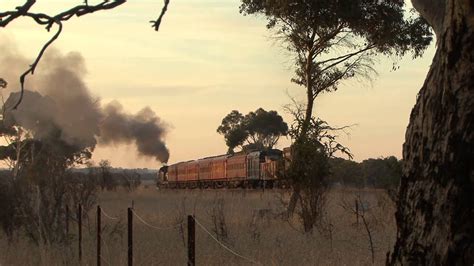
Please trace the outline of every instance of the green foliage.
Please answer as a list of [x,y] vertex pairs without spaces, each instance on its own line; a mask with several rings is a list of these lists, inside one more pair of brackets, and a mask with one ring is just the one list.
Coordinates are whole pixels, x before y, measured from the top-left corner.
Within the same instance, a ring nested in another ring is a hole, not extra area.
[[331,168],[331,174],[329,178],[331,183],[338,183],[346,186],[363,187],[367,186],[372,187],[388,189],[396,189],[400,181],[402,174],[402,162],[392,155],[390,157],[374,159],[370,158],[359,163],[341,158],[335,158],[330,160]]
[[[402,56],[410,51],[416,56],[420,56],[432,40],[432,34],[428,25],[422,18],[417,16],[412,11],[410,17],[405,16],[405,1],[401,0],[341,0],[337,1],[329,0],[243,0],[239,10],[244,14],[264,14],[267,19],[267,28],[275,30],[278,35],[283,37],[290,51],[298,52],[313,49],[315,53],[319,55],[328,54],[336,48],[346,48],[356,51],[368,47],[379,53]],[[313,37],[318,41],[313,43]],[[348,40],[357,42],[348,43]],[[345,39],[339,38],[346,35]]]
[[295,77],[291,80],[299,85],[304,86],[306,91],[306,112],[301,132],[305,134],[313,115],[313,106],[316,98],[320,93],[335,91],[343,80],[354,78],[369,78],[374,71],[373,60],[378,55],[394,56],[399,57],[411,52],[414,57],[421,56],[432,40],[432,35],[429,25],[421,18],[411,12],[409,17],[405,9],[404,0],[251,0],[243,0],[239,11],[245,15],[264,15],[267,20],[267,26],[295,57]]
[[249,150],[256,149],[271,149],[277,142],[280,136],[286,136],[288,129],[288,127],[281,116],[275,111],[267,111],[259,107],[255,112],[251,112],[244,116],[236,110],[234,110],[223,119],[221,125],[218,127],[217,132],[225,136],[226,145],[229,147],[229,153],[233,152],[234,148],[241,146],[245,149]]
[[51,130],[50,134],[41,139],[33,139],[28,131],[21,127],[15,125],[8,127],[4,127],[1,133],[7,140],[7,145],[0,147],[0,159],[8,163],[11,169],[6,176],[0,188],[0,196],[10,207],[5,209],[8,216],[0,215],[0,222],[5,232],[12,238],[14,230],[21,228],[26,235],[36,243],[45,242],[49,243],[66,241],[68,237],[64,232],[64,219],[66,204],[72,208],[81,202],[87,211],[95,201],[97,181],[90,174],[87,178],[78,177],[70,171],[73,166],[86,163],[91,157],[91,148],[85,147],[78,147],[62,140],[60,130]]
[[101,160],[99,163],[99,168],[100,174],[99,172],[98,182],[102,190],[106,189],[110,191],[111,190],[115,190],[117,185],[117,181],[113,176],[111,172],[111,166],[109,161],[107,160]]
[[362,171],[360,164],[354,161],[341,158],[333,158],[330,163],[331,165],[331,174],[329,179],[331,183],[338,183],[345,186],[359,187],[363,187],[366,183]]
[[325,204],[325,195],[330,182],[329,178],[331,171],[331,159],[338,153],[346,154],[351,159],[352,155],[348,149],[337,141],[337,135],[334,133],[341,129],[333,128],[324,121],[320,119],[312,118],[305,134],[302,134],[304,119],[304,111],[300,106],[295,110],[289,110],[293,113],[295,120],[288,133],[296,140],[291,147],[291,161],[289,167],[286,172],[286,176],[293,185],[293,194],[288,208],[290,213],[296,208],[296,203],[299,202],[300,206],[298,210],[298,214],[303,225],[305,232],[311,232],[316,225],[321,224],[322,216]]

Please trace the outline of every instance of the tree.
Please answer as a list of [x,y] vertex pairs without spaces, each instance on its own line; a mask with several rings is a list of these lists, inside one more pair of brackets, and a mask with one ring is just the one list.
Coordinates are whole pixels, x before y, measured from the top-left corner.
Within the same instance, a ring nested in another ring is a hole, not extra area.
[[412,111],[403,149],[404,168],[399,193],[396,216],[398,230],[396,243],[389,264],[432,265],[472,265],[474,261],[474,177],[474,78],[474,7],[471,0],[437,0],[433,1],[417,0],[412,3],[433,27],[437,37],[437,50],[425,81],[418,95],[416,103]]
[[361,162],[361,166],[364,180],[365,180],[366,184],[374,187],[381,188],[390,189],[398,187],[401,177],[401,162],[399,162],[395,156],[389,156],[391,157],[374,159],[372,158],[368,159]]
[[313,107],[316,97],[322,93],[337,90],[339,83],[345,79],[366,77],[373,71],[372,60],[378,54],[402,56],[411,51],[414,57],[420,56],[432,40],[431,33],[428,26],[423,19],[416,17],[405,18],[404,1],[396,0],[344,0],[338,1],[324,0],[243,0],[240,9],[242,14],[264,14],[268,20],[267,28],[274,30],[275,34],[295,57],[296,74],[292,81],[306,89],[306,112],[301,134],[305,136],[313,115]]
[[226,145],[229,147],[229,153],[233,152],[234,148],[240,146],[244,149],[250,150],[259,149],[257,150],[267,149],[271,149],[278,141],[281,136],[287,135],[288,125],[284,122],[282,117],[275,111],[267,111],[259,107],[255,112],[250,112],[244,116],[236,110],[234,110],[223,119],[221,125],[218,127],[217,132],[225,136]]
[[[7,215],[0,215],[0,222],[7,233],[10,237],[14,229],[22,227],[31,239],[37,243],[46,242],[60,242],[67,239],[63,229],[64,216],[66,211],[66,205],[75,206],[79,203],[83,204],[84,210],[88,210],[95,201],[96,183],[90,178],[74,176],[71,170],[73,166],[85,164],[90,159],[95,142],[84,141],[75,141],[71,138],[64,138],[64,131],[54,123],[49,123],[45,116],[34,116],[27,122],[17,109],[15,116],[7,111],[17,100],[18,94],[14,94],[5,102],[0,123],[0,135],[6,139],[6,145],[0,146],[0,160],[6,161],[10,167],[9,179],[0,190],[1,196],[12,206],[6,209]],[[41,95],[32,93],[26,97],[24,104],[41,103]],[[15,227],[11,227],[11,221],[15,221]],[[55,109],[45,107],[46,111]]]
[[244,117],[238,110],[234,110],[224,117],[220,125],[217,129],[217,133],[224,135],[225,140],[226,144],[229,148],[229,153],[232,153],[234,148],[243,145],[245,141],[248,137],[248,133],[245,130],[243,125],[244,123]]
[[305,232],[311,232],[316,225],[322,226],[324,224],[323,219],[323,215],[326,202],[326,193],[329,183],[328,177],[331,173],[330,164],[330,160],[334,158],[337,153],[341,153],[352,159],[352,155],[348,149],[337,141],[337,135],[334,133],[345,128],[333,128],[324,121],[320,119],[311,118],[308,129],[305,135],[301,135],[302,128],[305,112],[302,106],[292,110],[288,106],[287,108],[293,115],[295,120],[291,126],[289,134],[295,141],[291,147],[291,161],[288,168],[285,172],[285,177],[289,179],[293,184],[293,193],[289,203],[288,219],[291,216],[298,201],[300,207],[297,213],[302,223]]
[[[337,0],[242,0],[241,11],[244,15],[251,14],[264,14],[268,20],[267,28],[273,30],[275,34],[295,57],[295,77],[291,80],[306,89],[306,104],[304,118],[301,122],[299,134],[295,138],[294,146],[292,150],[292,164],[305,164],[304,151],[299,152],[298,147],[304,149],[304,144],[312,141],[309,132],[313,121],[318,119],[313,117],[314,102],[320,94],[337,90],[342,81],[353,78],[369,78],[373,70],[373,59],[378,55],[392,55],[400,57],[411,51],[414,57],[421,56],[433,38],[429,27],[423,19],[417,16],[405,17],[404,1],[398,0]],[[293,193],[288,208],[291,215],[300,197],[301,189],[306,188],[306,184],[301,180],[312,179],[311,174],[302,171],[303,176],[293,181]],[[314,186],[325,182],[312,182]],[[302,165],[293,169],[303,169]],[[314,191],[325,191],[315,188]]]
[[[31,238],[37,244],[44,242],[48,243],[65,241],[67,237],[64,233],[64,220],[66,205],[73,206],[78,203],[84,204],[85,211],[95,200],[95,183],[91,186],[87,186],[87,181],[74,179],[70,170],[73,165],[82,164],[91,158],[91,151],[87,148],[82,149],[63,141],[56,134],[47,139],[40,140],[29,138],[21,138],[13,137],[7,146],[0,146],[0,159],[14,161],[7,184],[2,184],[1,196],[10,206],[0,216],[0,223],[10,238],[13,230],[20,227],[24,229],[27,236]],[[11,226],[11,221],[15,221],[15,227]]]
[[[91,5],[85,0],[83,4],[77,5],[56,14],[50,14],[38,12],[32,10],[36,3],[36,0],[25,0],[24,4],[15,8],[15,10],[0,12],[0,27],[5,28],[12,22],[22,17],[26,17],[30,18],[39,25],[44,26],[48,33],[55,24],[58,27],[56,33],[52,36],[50,40],[46,42],[40,51],[37,57],[27,70],[20,76],[21,94],[18,101],[14,107],[15,110],[23,99],[23,95],[26,76],[30,74],[33,75],[37,66],[46,50],[60,35],[63,29],[63,22],[67,21],[75,16],[79,17],[99,11],[113,9],[125,3],[127,0],[103,0],[97,4]],[[169,4],[169,0],[164,0],[164,5],[158,19],[150,21],[155,31],[158,31],[161,24],[162,19],[166,12]],[[0,77],[0,87],[5,87],[7,83],[2,79]]]
[[110,162],[107,160],[101,160],[99,163],[99,171],[100,173],[98,182],[100,186],[102,191],[105,189],[110,190],[115,190],[117,185],[117,181],[115,180],[113,175],[111,171],[112,169]]

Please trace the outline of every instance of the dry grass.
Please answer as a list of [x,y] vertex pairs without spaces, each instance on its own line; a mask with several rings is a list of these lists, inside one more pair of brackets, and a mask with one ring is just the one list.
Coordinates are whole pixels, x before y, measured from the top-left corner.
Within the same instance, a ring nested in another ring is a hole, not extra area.
[[[195,214],[198,221],[212,232],[218,232],[223,242],[237,252],[264,265],[371,265],[372,261],[368,235],[361,221],[356,225],[356,216],[351,210],[357,197],[366,203],[365,217],[372,234],[375,250],[375,265],[384,264],[386,252],[390,250],[395,239],[394,206],[383,191],[375,190],[333,189],[328,196],[328,213],[324,222],[326,230],[322,232],[316,230],[311,234],[302,234],[295,217],[291,222],[283,220],[278,214],[284,211],[280,201],[288,197],[287,193],[278,191],[196,190],[168,190],[158,191],[151,186],[129,193],[121,191],[113,192],[105,192],[100,195],[100,204],[107,214],[119,219],[113,220],[103,216],[103,232],[102,265],[127,265],[127,252],[126,209],[133,204],[136,213],[153,226],[166,227],[186,220],[186,214]],[[185,265],[187,253],[185,244],[186,240],[186,226],[171,229],[159,230],[148,227],[135,218],[134,223],[134,265]],[[37,247],[22,238],[10,244],[0,235],[0,265],[48,265],[77,264],[77,238],[73,234],[70,245]],[[251,265],[252,263],[236,256],[223,249],[201,229],[196,227],[196,264],[201,265]],[[96,256],[95,245],[95,211],[84,228],[83,265],[95,265]],[[77,225],[71,224],[71,232],[77,231]]]

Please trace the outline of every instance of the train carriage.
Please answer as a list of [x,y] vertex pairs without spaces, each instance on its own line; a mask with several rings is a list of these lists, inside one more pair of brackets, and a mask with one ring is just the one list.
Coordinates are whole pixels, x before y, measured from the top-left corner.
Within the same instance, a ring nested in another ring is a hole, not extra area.
[[177,165],[177,172],[176,176],[177,176],[176,180],[178,187],[184,188],[186,186],[187,176],[187,166],[188,162],[182,162]]
[[227,179],[232,180],[243,180],[246,178],[247,174],[247,164],[246,160],[247,156],[244,152],[240,154],[230,155],[227,159],[226,174],[227,172]]
[[224,156],[220,156],[212,158],[211,165],[211,175],[210,179],[212,180],[214,185],[218,187],[221,187],[225,185],[226,177],[226,163],[227,155],[222,155]]
[[226,177],[228,182],[229,187],[237,187],[241,185],[246,179],[247,175],[247,155],[244,153],[239,153],[237,154],[231,155],[227,157],[226,164]]
[[203,159],[199,159],[198,161],[198,165],[199,173],[198,171],[199,181],[201,182],[206,181],[211,179],[211,165],[212,159],[210,158],[205,158]]
[[186,187],[193,188],[194,188],[198,186],[199,174],[199,165],[198,161],[191,161],[186,164],[186,175],[185,179],[186,183]]
[[167,178],[167,184],[169,184],[172,186],[170,187],[175,187],[177,183],[178,179],[177,178],[177,164],[173,164],[175,165],[171,165],[166,168],[167,172],[165,175]]
[[257,151],[247,153],[241,152],[236,154],[215,156],[192,161],[178,163],[169,166],[165,166],[160,169],[158,178],[160,186],[176,188],[190,188],[227,187],[232,188],[239,187],[248,188],[265,187],[270,188],[275,185],[278,187],[287,187],[287,180],[283,179],[285,170],[288,168],[288,164],[291,159],[291,149],[285,148],[283,152],[279,150]]

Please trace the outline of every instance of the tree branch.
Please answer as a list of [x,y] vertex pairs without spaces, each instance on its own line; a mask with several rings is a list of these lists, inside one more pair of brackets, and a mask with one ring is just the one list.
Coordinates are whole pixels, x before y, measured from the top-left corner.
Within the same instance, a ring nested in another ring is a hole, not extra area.
[[155,21],[150,21],[151,24],[152,22],[152,27],[156,30],[154,31],[158,31],[163,17],[165,14],[167,10],[170,0],[164,0],[164,5],[160,14],[157,20]]
[[20,16],[28,12],[30,8],[34,5],[36,1],[34,0],[27,0],[23,6],[16,7],[16,11],[2,12],[0,14],[0,27],[5,27],[11,22]]
[[[50,30],[53,25],[57,24],[59,28],[55,35],[43,46],[34,62],[30,66],[21,76],[20,79],[21,88],[20,97],[18,101],[13,108],[16,109],[21,102],[24,94],[24,87],[26,76],[29,74],[33,75],[36,68],[45,51],[59,36],[62,31],[62,22],[68,20],[74,16],[78,17],[96,12],[102,10],[112,9],[126,2],[126,0],[105,0],[95,5],[89,5],[87,0],[84,1],[84,4],[75,6],[53,16],[41,13],[28,12],[36,2],[36,0],[27,0],[22,6],[16,7],[16,10],[12,11],[0,12],[0,27],[5,27],[14,20],[22,16],[31,17],[38,25],[46,25],[46,30]],[[164,0],[164,6],[159,17],[156,21],[151,21],[156,31],[158,31],[162,19],[167,10],[170,0]],[[0,81],[0,87],[6,86],[6,82],[2,79]]]
[[319,65],[323,65],[323,64],[335,61],[337,61],[326,67],[322,69],[321,68],[321,72],[324,72],[329,69],[359,54],[367,51],[376,47],[376,46],[372,44],[373,45],[368,45],[364,48],[352,53],[346,54],[342,56],[337,57],[328,59],[317,63]]
[[[57,39],[62,31],[62,24],[59,20],[54,22],[58,25],[58,30],[48,42],[43,46],[38,55],[36,59],[30,66],[28,70],[23,73],[20,77],[20,83],[21,87],[20,96],[17,102],[13,108],[13,109],[17,109],[17,108],[22,101],[24,93],[24,89],[25,79],[28,74],[29,74],[33,75],[36,68],[39,62],[47,48]],[[48,25],[47,28],[51,28],[51,25]]]

